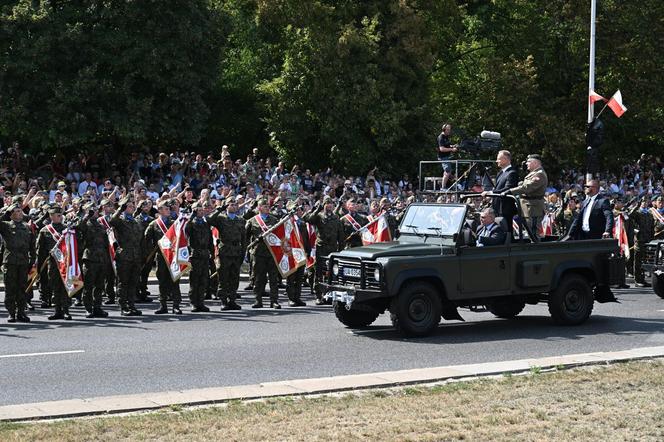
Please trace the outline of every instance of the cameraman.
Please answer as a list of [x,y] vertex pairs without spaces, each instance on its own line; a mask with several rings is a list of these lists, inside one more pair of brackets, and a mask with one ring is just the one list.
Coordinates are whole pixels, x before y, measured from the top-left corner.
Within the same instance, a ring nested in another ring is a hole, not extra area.
[[442,132],[437,138],[438,147],[437,150],[438,161],[443,161],[442,165],[443,173],[442,189],[447,188],[447,183],[451,174],[452,170],[451,164],[448,162],[451,158],[452,153],[457,152],[458,148],[457,144],[452,145],[449,138],[452,128],[451,124],[445,123],[442,127]]

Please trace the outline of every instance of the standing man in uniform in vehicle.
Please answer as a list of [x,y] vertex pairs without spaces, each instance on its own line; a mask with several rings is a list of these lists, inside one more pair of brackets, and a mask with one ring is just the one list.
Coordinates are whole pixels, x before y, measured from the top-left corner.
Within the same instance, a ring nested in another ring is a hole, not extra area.
[[548,178],[542,166],[542,160],[539,154],[532,154],[527,156],[526,166],[529,173],[525,176],[523,181],[516,187],[507,190],[501,193],[501,195],[518,195],[521,208],[526,223],[530,229],[533,235],[537,235],[540,226],[545,212],[545,206],[544,197],[548,182]]

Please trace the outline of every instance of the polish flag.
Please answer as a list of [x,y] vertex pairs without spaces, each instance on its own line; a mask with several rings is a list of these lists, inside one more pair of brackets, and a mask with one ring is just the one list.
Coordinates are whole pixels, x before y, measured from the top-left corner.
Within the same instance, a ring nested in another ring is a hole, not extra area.
[[611,98],[606,105],[611,108],[614,113],[618,118],[622,116],[627,109],[622,102],[622,97],[619,89]]
[[598,101],[602,101],[606,102],[607,100],[606,98],[598,94],[593,90],[591,90],[589,96],[590,103],[593,104]]

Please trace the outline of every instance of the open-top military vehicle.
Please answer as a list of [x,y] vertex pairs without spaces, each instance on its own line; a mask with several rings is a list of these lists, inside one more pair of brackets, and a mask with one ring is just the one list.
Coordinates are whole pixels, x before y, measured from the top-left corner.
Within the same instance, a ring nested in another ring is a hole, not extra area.
[[664,240],[658,239],[649,242],[646,246],[646,250],[645,257],[642,264],[642,268],[646,273],[650,273],[652,277],[652,287],[654,291],[660,298],[664,299]]
[[[437,327],[441,318],[462,320],[457,308],[485,308],[499,318],[512,318],[518,315],[527,304],[548,303],[549,312],[556,323],[570,325],[582,324],[590,315],[595,301],[602,302],[615,301],[608,285],[619,283],[625,268],[609,270],[611,258],[619,253],[617,241],[610,239],[578,241],[541,241],[526,229],[529,239],[523,234],[513,237],[508,235],[503,245],[476,247],[468,223],[469,207],[464,204],[442,204],[416,203],[409,206],[402,219],[397,240],[344,250],[330,255],[327,264],[327,283],[323,285],[327,298],[332,300],[336,317],[347,326],[355,328],[368,326],[381,314],[389,310],[393,325],[405,336],[421,336],[431,334]],[[506,228],[504,219],[496,218]]]

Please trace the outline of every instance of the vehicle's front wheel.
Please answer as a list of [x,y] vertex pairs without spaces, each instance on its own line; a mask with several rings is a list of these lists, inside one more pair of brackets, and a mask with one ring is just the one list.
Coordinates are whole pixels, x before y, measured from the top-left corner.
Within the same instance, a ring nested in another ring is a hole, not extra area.
[[351,310],[346,309],[346,304],[335,300],[333,307],[335,315],[339,321],[348,327],[353,328],[360,328],[368,326],[376,320],[380,313],[373,311],[355,310],[351,309]]
[[516,317],[524,308],[526,304],[524,300],[520,299],[508,298],[503,299],[499,299],[487,304],[486,307],[493,315],[499,318],[510,319]]
[[653,272],[652,277],[652,286],[654,291],[660,298],[664,299],[664,273],[658,275],[657,273]]
[[396,298],[392,302],[390,309],[392,324],[399,332],[407,336],[423,336],[431,334],[436,328],[440,321],[442,310],[442,305],[441,300],[436,289],[430,284],[422,282],[414,282],[403,287]]
[[557,288],[551,292],[548,304],[550,314],[555,322],[562,325],[577,325],[586,321],[592,312],[594,301],[591,287],[587,279],[580,275],[572,274],[564,277],[560,282]]

